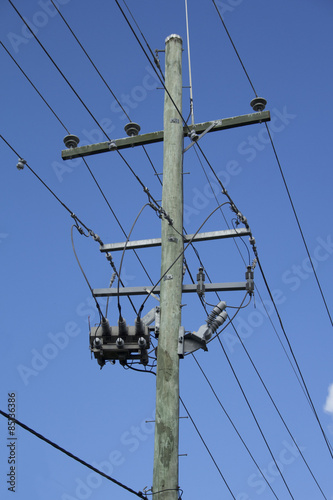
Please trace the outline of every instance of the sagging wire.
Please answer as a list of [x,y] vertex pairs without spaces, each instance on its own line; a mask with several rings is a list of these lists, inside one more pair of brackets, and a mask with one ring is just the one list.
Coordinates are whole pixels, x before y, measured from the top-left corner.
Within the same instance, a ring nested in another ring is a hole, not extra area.
[[76,228],[80,234],[86,236],[84,237],[89,237],[89,235],[86,235],[80,226],[79,227],[77,223],[71,226],[71,239],[73,251],[79,267],[90,290],[93,298],[95,302],[95,304],[100,316],[100,322],[105,319],[105,318],[102,312],[99,304],[95,296],[94,295],[93,290],[87,277],[81,265],[80,261],[76,252],[75,247],[73,233],[73,229]]
[[[117,302],[119,314],[119,322],[124,321],[121,312],[120,298],[119,293],[120,283],[120,279],[123,262],[126,249],[133,230],[137,222],[143,211],[146,207],[150,205],[150,203],[146,203],[140,210],[138,214],[133,223],[128,235],[123,249],[119,267],[117,286]],[[134,309],[136,314],[138,319],[140,319],[140,310],[138,314],[135,308]]]

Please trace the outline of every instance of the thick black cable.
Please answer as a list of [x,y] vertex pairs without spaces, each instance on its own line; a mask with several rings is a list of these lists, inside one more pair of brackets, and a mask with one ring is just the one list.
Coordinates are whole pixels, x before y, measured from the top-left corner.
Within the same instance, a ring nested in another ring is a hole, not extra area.
[[243,62],[237,50],[235,45],[229,32],[218,8],[215,2],[215,0],[212,0],[219,17],[228,37],[232,45],[241,65],[253,90],[256,97],[258,97],[257,93],[245,67]]
[[253,409],[249,401],[239,380],[230,360],[224,347],[219,336],[218,340],[231,370],[236,381],[243,396],[250,411],[258,429],[266,446],[281,477],[289,494],[292,499],[294,498],[285,479],[281,469],[278,464],[270,447],[262,429],[256,417]]
[[48,103],[43,96],[36,87],[27,75],[19,64],[5,46],[0,40],[0,44],[4,49],[25,77],[47,106],[52,113],[68,134],[70,134],[69,130],[67,128],[56,113]]
[[107,88],[128,119],[131,121],[126,111],[104,78],[87,52],[79,40],[66,20],[53,0],[50,0],[52,4],[57,11],[63,21],[81,48],[88,59]]
[[328,305],[326,300],[316,271],[309,250],[296,210],[286,181],[280,161],[269,129],[266,123],[265,124],[266,128],[270,141],[279,169],[287,194],[294,215],[301,237],[313,271],[315,279],[317,283],[321,296],[332,326],[333,326],[333,320],[329,310]]
[[259,471],[264,480],[265,481],[275,497],[275,498],[279,499],[278,498],[269,482],[262,471],[259,465],[252,454],[238,430],[233,421],[224,407],[221,401],[217,395],[212,385],[202,367],[195,356],[192,352],[192,356],[205,379],[209,386],[213,394],[233,428],[237,435],[241,441],[252,460]]
[[265,284],[277,316],[280,323],[281,328],[285,338],[294,361],[306,392],[307,397],[308,401],[318,423],[320,429],[323,436],[332,459],[333,459],[332,446],[329,441],[325,433],[316,410],[305,381],[297,361],[290,342],[287,335],[280,315],[272,294],[265,275],[261,265],[260,259],[258,259],[258,264]]
[[37,37],[36,35],[22,15],[20,13],[11,0],[8,1],[16,12],[22,21],[28,29],[35,39],[44,52],[50,60],[71,89],[84,107],[91,117],[95,122],[100,129],[108,139],[110,141],[111,139],[90,110],[89,109],[77,92],[66,77],[49,53]]
[[210,457],[214,464],[222,479],[233,499],[236,500],[236,498],[233,493],[224,476],[220,469],[203,437],[195,423],[192,417],[184,403],[181,397],[179,395],[179,399],[183,406],[195,429],[206,449]]
[[0,414],[9,420],[14,422],[19,426],[59,451],[88,468],[122,488],[135,495],[142,499],[149,500],[141,491],[137,492],[131,488],[120,482],[96,468],[60,446],[34,430],[18,420],[14,418],[10,417],[10,415],[0,410]]

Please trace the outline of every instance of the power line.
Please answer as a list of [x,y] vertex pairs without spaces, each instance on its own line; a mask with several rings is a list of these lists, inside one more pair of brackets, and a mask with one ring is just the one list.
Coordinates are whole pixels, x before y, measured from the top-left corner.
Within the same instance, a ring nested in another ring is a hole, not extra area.
[[289,428],[281,414],[267,387],[262,378],[252,359],[241,338],[236,328],[232,322],[230,322],[236,334],[238,339],[242,346],[253,368],[259,379],[269,398],[280,418],[285,428],[296,446],[298,451],[316,484],[325,499],[327,500],[317,480],[314,475],[303,454],[300,448],[294,438]]
[[64,17],[57,6],[54,2],[53,0],[50,1],[59,14],[61,18],[75,39],[94,68],[101,79],[122,110],[128,119],[131,121],[126,111],[108,84],[95,64],[81,43]]
[[326,300],[316,271],[313,262],[313,260],[310,254],[300,222],[289,190],[283,171],[272,137],[269,129],[266,123],[266,128],[273,150],[279,169],[292,209],[303,243],[311,265],[321,296],[332,326],[333,326],[333,320],[329,310],[328,305]]
[[214,396],[231,424],[235,431],[255,465],[259,471],[264,480],[265,481],[275,497],[278,499],[272,487],[263,473],[259,465],[256,461],[250,450],[239,432],[231,418],[224,407],[222,403],[218,397],[212,385],[204,371],[202,367],[193,353],[191,353],[196,363],[214,395]]
[[291,498],[294,499],[294,498],[291,492],[284,476],[281,469],[278,464],[264,434],[258,421],[255,415],[251,405],[245,393],[234,369],[219,336],[218,338],[219,342],[222,350],[225,356],[236,381],[243,396],[250,411],[260,433],[269,452],[273,460],[276,467],[279,472],[282,479]]
[[134,22],[140,33],[146,44],[148,49],[150,52],[154,60],[154,62],[159,70],[162,78],[164,81],[164,75],[161,69],[158,58],[154,54],[150,46],[140,28],[137,22],[127,4],[125,0],[123,0],[123,2],[125,5],[128,11]]
[[124,489],[140,498],[147,500],[148,499],[141,491],[137,492],[124,484],[101,471],[60,446],[34,430],[23,423],[14,418],[10,417],[10,415],[0,410],[0,414],[9,420],[13,422],[33,435],[74,460],[80,463],[91,470]]
[[[54,192],[29,165],[26,161],[25,165],[33,174],[44,186],[61,205],[66,209],[73,219],[79,222],[86,230],[89,234],[93,235],[94,233],[75,215],[68,207]],[[0,137],[6,144],[15,154],[18,158],[22,158],[17,152],[4,137],[0,134]]]
[[[332,458],[333,456],[331,446],[323,429],[316,411],[303,376],[295,356],[289,340],[285,330],[275,302],[271,293],[263,270],[259,258],[257,251],[256,252],[256,256],[260,270],[264,280],[267,289],[279,320],[284,336],[286,340],[293,359],[301,380],[297,377],[300,384],[304,392],[311,407],[313,411],[322,433],[325,441],[327,445]],[[199,144],[196,144],[206,161],[215,177],[219,183],[222,189],[222,192],[227,195],[231,205],[234,205],[233,201],[227,192],[225,188],[222,183],[218,177]],[[290,363],[292,362],[287,355],[287,357]],[[278,335],[281,345],[284,347]]]
[[110,142],[110,138],[98,121],[82,99],[64,74],[46,49],[40,41],[36,35],[27,22],[15,6],[11,0],[8,1],[16,12],[25,25],[33,36],[39,45],[55,67],[60,74],[74,93],[81,103],[100,129],[108,139]]
[[220,19],[222,24],[233,47],[241,65],[253,90],[256,97],[258,97],[256,91],[247,71],[246,70],[245,66],[238,52],[230,34],[222,17],[220,11],[219,11],[217,6],[215,0],[212,0],[213,3]]
[[[1,41],[0,42],[1,45],[14,62],[31,85],[56,118],[66,131],[69,135],[70,132],[56,113],[43,96],[24,71],[7,49]],[[103,191],[100,185],[95,177],[92,172],[84,157],[82,158],[91,176],[95,182],[100,192],[104,199],[117,222],[126,237],[127,236],[120,222],[112,208]],[[144,265],[135,249],[134,252],[140,264],[143,268],[152,285],[152,280],[149,275],[147,270]],[[154,169],[153,164],[147,152],[143,145],[143,147],[148,158]]]
[[321,431],[332,459],[333,459],[332,447],[327,437],[321,424],[320,420],[309,392],[305,381],[299,366],[287,335],[280,315],[275,302],[263,270],[261,264],[259,257],[258,259],[258,264],[263,278],[268,292],[274,307],[276,313],[278,318],[285,338],[293,358],[296,366],[301,378],[302,382],[306,392],[308,401],[311,408],[312,409]]
[[180,116],[185,126],[187,126],[187,124],[182,114],[179,109],[174,100],[167,89],[163,80],[158,73],[154,65],[148,55],[142,44],[134,30],[129,20],[120,5],[118,1],[119,0],[115,0],[122,14],[128,25],[135,37],[146,57],[152,67],[163,87],[163,88],[169,97],[176,110]]
[[[255,285],[255,289],[261,301],[278,340],[283,350],[294,373],[306,397],[307,396],[298,374],[295,368],[279,335],[270,315],[267,310],[257,285]],[[223,194],[227,194],[229,200],[233,203],[232,199],[228,194],[223,184],[217,175],[213,167],[204,153],[201,147],[197,144],[194,146],[197,146],[204,158],[214,176],[217,180],[220,185]],[[204,172],[206,178],[210,186],[215,198],[217,204],[218,206],[219,202],[213,189],[212,185],[201,160],[195,147],[194,149],[197,156],[199,162]],[[235,238],[233,238],[234,243],[238,251],[238,252],[244,263],[246,266],[246,263],[238,244]],[[221,213],[228,228],[230,229],[230,226],[226,218],[222,209],[220,209]],[[218,293],[216,292],[217,297],[219,297]]]
[[[303,243],[311,265],[321,296],[331,324],[333,327],[333,319],[328,307],[321,285],[312,260],[304,235],[291,195],[282,169],[272,137],[267,124],[265,123],[266,128],[273,150],[283,181],[295,218]],[[233,47],[238,58],[245,73],[254,92],[257,98],[257,94],[251,80],[241,59],[236,47],[226,26],[215,2],[215,0],[212,0],[221,21]]]
[[19,64],[5,46],[0,40],[1,47],[2,46],[6,52],[10,57],[19,69],[41,98],[58,121],[66,131],[69,135],[70,134],[69,130],[67,128],[53,109],[46,100],[33,83],[27,75]]
[[209,448],[204,439],[187,408],[184,403],[181,397],[179,395],[179,398],[185,410],[193,425],[195,429],[206,449],[215,466],[219,473],[223,481],[231,495],[234,500],[236,500],[236,498],[233,493],[223,474],[220,469]]

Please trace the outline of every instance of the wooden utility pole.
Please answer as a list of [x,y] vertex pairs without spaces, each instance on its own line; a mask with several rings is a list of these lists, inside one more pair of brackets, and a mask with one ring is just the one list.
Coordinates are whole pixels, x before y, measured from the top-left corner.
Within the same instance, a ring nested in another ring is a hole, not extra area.
[[[127,249],[144,248],[162,246],[161,279],[160,286],[148,286],[93,289],[94,297],[146,295],[152,291],[160,294],[160,317],[159,326],[155,331],[159,331],[157,357],[155,447],[154,454],[153,489],[154,500],[178,500],[179,385],[179,357],[184,357],[184,352],[191,352],[205,345],[205,339],[199,335],[200,329],[187,339],[181,324],[181,307],[182,293],[198,293],[197,285],[182,284],[183,272],[183,255],[184,241],[201,241],[252,235],[249,227],[223,231],[216,231],[183,236],[183,177],[182,166],[183,154],[204,137],[206,133],[270,121],[270,111],[264,111],[266,100],[258,96],[250,102],[254,112],[250,114],[189,125],[183,124],[182,113],[182,39],[177,35],[170,35],[166,40],[164,123],[164,130],[138,135],[140,127],[135,123],[126,124],[125,130],[129,137],[78,147],[79,137],[70,134],[63,139],[67,150],[62,151],[62,158],[66,160],[119,150],[164,141],[162,209],[167,216],[162,218],[161,238],[108,244],[100,246],[101,252],[120,251]],[[124,352],[112,342],[113,329],[118,332],[117,327],[111,327],[110,340],[101,339],[97,347],[92,341],[91,349],[100,362],[111,359],[127,360],[126,353],[129,347],[125,346]],[[245,290],[253,293],[253,281],[249,271],[246,275],[246,282],[226,283],[208,283],[204,285],[204,292],[220,291]],[[184,136],[190,138],[190,143],[183,149]],[[116,352],[120,354],[118,358],[108,354]],[[96,341],[96,330],[91,339]]]
[[161,244],[162,248],[160,306],[160,331],[158,343],[156,393],[155,440],[153,485],[154,500],[178,500],[178,452],[179,430],[179,367],[178,344],[181,319],[182,277],[183,259],[179,258],[183,250],[183,178],[182,167],[183,137],[182,110],[182,39],[177,35],[170,35],[165,41],[165,84],[166,88],[164,106],[164,143],[162,207],[172,219],[172,226],[166,219],[162,219],[162,225]]

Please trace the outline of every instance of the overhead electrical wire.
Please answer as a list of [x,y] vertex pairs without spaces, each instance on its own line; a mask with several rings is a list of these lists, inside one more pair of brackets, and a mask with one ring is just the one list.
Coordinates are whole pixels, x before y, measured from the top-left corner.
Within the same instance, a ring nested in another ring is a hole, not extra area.
[[[184,254],[187,249],[192,243],[195,237],[211,216],[222,206],[229,203],[230,202],[225,202],[212,211],[204,221],[193,235],[192,237],[182,251],[174,261],[168,268],[156,283],[150,291],[146,298],[141,305],[139,311],[139,315],[143,309],[144,306],[150,295],[174,265]],[[176,229],[172,226],[175,231]]]
[[[271,316],[268,312],[259,290],[255,283],[255,289],[261,301],[266,312],[268,318],[272,326],[276,336],[283,350],[294,373],[306,397],[307,396],[301,381],[295,367],[292,362],[282,341],[272,320]],[[226,192],[224,185],[218,177],[213,167],[204,153],[202,149],[199,145],[196,145],[202,154],[206,162],[214,176],[217,180],[221,188],[223,194]],[[206,178],[210,186],[216,201],[218,205],[219,202],[214,191],[210,180],[207,174],[200,158],[197,151],[196,146],[194,149],[197,156],[199,162],[204,172]],[[246,266],[246,263],[238,244],[235,238],[233,238],[234,243],[238,251],[238,252],[244,263]],[[221,208],[221,213],[224,219],[229,230],[230,228],[227,219],[222,209]],[[215,294],[219,297],[218,293]],[[228,198],[232,201],[230,197]]]
[[[328,306],[325,296],[316,271],[314,266],[312,257],[311,257],[307,243],[295,208],[282,168],[282,167],[268,126],[266,122],[265,125],[270,141],[279,169],[287,194],[302,240],[313,271],[316,282],[332,327],[333,325],[333,319]],[[213,3],[221,21],[226,32],[237,56],[253,90],[257,98],[258,97],[256,91],[248,74],[241,58],[234,43],[230,34],[214,0],[212,0]]]
[[58,121],[66,131],[69,135],[70,134],[69,130],[67,128],[53,109],[46,100],[33,83],[13,56],[12,55],[1,41],[0,40],[0,44],[12,60],[35,90],[46,105],[53,114]]
[[1,410],[0,409],[0,414],[9,420],[14,422],[19,426],[27,431],[39,439],[45,442],[49,445],[76,461],[115,484],[142,499],[147,500],[149,499],[140,491],[136,491],[98,469],[60,446],[34,430],[26,425],[15,418],[13,418],[8,414]]
[[266,286],[268,292],[276,313],[279,320],[282,331],[286,340],[291,353],[305,389],[308,401],[311,408],[314,414],[326,444],[332,459],[333,459],[332,446],[326,435],[321,423],[313,402],[309,392],[308,388],[297,361],[289,340],[284,327],[283,323],[274,299],[267,281],[263,270],[261,264],[260,259],[258,259],[258,264]]
[[[117,285],[117,295],[118,307],[120,318],[121,316],[121,309],[120,302],[119,289],[121,272],[125,253],[126,249],[128,243],[133,230],[137,222],[143,211],[149,204],[146,203],[140,210],[137,216],[134,221],[127,237],[127,239],[124,245],[123,251],[121,257],[119,268],[118,280]],[[138,316],[138,314],[135,308],[135,312]]]
[[251,80],[243,62],[239,54],[230,34],[223,19],[219,10],[216,4],[215,0],[212,0],[213,3],[220,19],[222,24],[233,47],[240,63],[253,90],[256,97],[258,97],[257,93]]
[[[254,368],[261,381],[264,387],[267,392],[268,390],[261,378],[259,373],[256,368],[245,347],[242,341],[240,340],[242,345]],[[301,455],[309,471],[321,492],[324,497],[326,498],[316,479],[313,474],[306,461],[303,455]],[[206,177],[209,183],[217,203],[219,203],[208,176],[207,175],[201,161],[198,156],[199,162],[200,162]],[[301,383],[300,379],[299,379],[294,367],[291,362],[289,357],[278,335],[278,338],[293,369],[300,383]],[[238,333],[233,323],[233,317],[228,324],[223,327],[222,331],[226,329],[226,328],[230,322],[234,329],[238,337],[239,337]],[[217,176],[214,171],[204,154],[205,158],[216,178]],[[281,415],[276,407],[277,412],[285,425],[286,425]],[[221,208],[221,212],[227,225],[229,226]],[[222,188],[222,192],[226,191],[224,187],[220,181],[220,183]],[[308,396],[304,389],[303,384],[301,386],[307,398]],[[271,397],[269,393],[268,393],[274,406],[275,404]],[[238,248],[240,255],[242,256],[240,251]],[[229,196],[229,198],[232,203],[232,200]],[[287,428],[288,432],[290,433],[289,429]],[[237,248],[239,246],[236,244]]]
[[103,128],[90,110],[69,81],[60,68],[56,63],[44,46],[40,41],[34,32],[30,27],[28,23],[15,6],[11,0],[8,1],[16,12],[35,39],[44,52],[61,75],[73,92],[79,100],[91,117],[103,133],[108,139],[109,141],[111,140],[107,133]]
[[219,343],[227,361],[235,379],[244,398],[258,429],[267,448],[278,471],[289,494],[292,499],[294,499],[286,480],[283,474],[283,472],[277,461],[261,427],[252,407],[238,378],[236,373],[229,358],[225,349],[219,337],[218,338]]
[[234,500],[237,500],[223,474],[206,443],[204,439],[187,408],[184,403],[183,399],[179,396],[179,399],[191,421],[191,422],[200,438],[206,449],[209,455],[221,477],[229,492]]
[[[281,316],[279,315],[277,307],[271,292],[262,267],[260,261],[258,254],[255,255],[257,259],[260,271],[264,280],[266,287],[275,310],[277,315],[285,338],[289,349],[295,364],[295,366],[299,375],[300,379],[297,377],[302,387],[309,404],[313,411],[331,456],[333,458],[332,448],[330,443],[324,431],[313,403],[304,378],[297,361],[290,342],[282,322]],[[228,194],[220,179],[218,177],[199,144],[196,145],[205,159],[215,177],[219,183],[221,187],[224,194],[226,194],[231,204],[234,204],[231,198]],[[288,357],[290,362],[289,355]]]
[[69,30],[75,39],[86,56],[92,65],[103,82],[123,112],[129,120],[130,121],[131,121],[126,111],[116,96],[95,64],[87,52],[66,20],[53,0],[50,0],[52,4]]
[[[31,85],[58,121],[68,134],[70,133],[68,129],[38,89],[33,83],[15,59],[10,53],[1,41],[0,42],[1,45]],[[100,185],[89,166],[85,158],[81,157],[84,163],[104,199],[122,231],[126,238],[127,237],[126,233],[105,195]],[[153,284],[152,280],[146,268],[140,258],[136,250],[134,248],[134,253],[140,264],[144,270],[151,284]],[[148,154],[145,149],[146,154],[152,165],[153,165]]]
[[300,234],[313,271],[325,308],[332,326],[333,326],[333,321],[326,299],[322,288],[311,256],[299,219],[288,187],[278,155],[269,128],[265,122],[266,128],[270,141],[279,169],[287,194]]
[[263,478],[272,492],[274,496],[278,499],[278,498],[273,489],[271,485],[258,464],[250,450],[246,444],[239,431],[217,395],[212,385],[202,367],[194,354],[192,352],[192,356],[201,372],[208,384],[213,394],[233,428],[237,435],[241,441],[247,452]]
[[[71,239],[73,252],[78,264],[81,271],[88,286],[90,290],[101,318],[105,320],[104,316],[102,312],[98,302],[95,296],[94,295],[93,290],[85,273],[82,267],[79,259],[76,252],[74,243],[73,234],[73,229],[74,227],[80,232],[77,226],[74,223],[71,228]],[[88,237],[90,236],[86,235],[84,235]]]
[[237,330],[233,324],[232,325],[234,330],[236,334],[238,339],[242,346],[251,364],[263,387],[283,424],[288,433],[295,445],[303,461],[315,482],[321,493],[323,497],[327,500],[327,498],[323,492],[320,486],[303,454],[300,447],[298,445],[289,428],[277,406],[267,387],[253,361]]
[[118,2],[118,0],[115,0],[115,1],[119,8],[130,29],[135,37],[146,57],[152,67],[158,78],[163,88],[169,97],[177,112],[181,118],[185,126],[187,126],[187,124],[182,114],[171,95],[170,94],[169,90],[167,89],[163,80],[160,76],[155,67],[149,56],[144,48],[128,18]]
[[[71,216],[73,219],[78,221],[86,230],[90,234],[94,234],[75,214],[71,211],[65,203],[60,200],[60,199],[54,192],[41,178],[26,161],[25,165],[33,174],[44,186],[52,195],[65,209]],[[18,158],[23,159],[4,137],[0,133],[0,137]]]
[[159,61],[157,57],[153,52],[150,46],[140,28],[137,22],[127,4],[125,0],[123,0],[123,4],[124,3],[126,7],[136,26],[145,42],[147,47],[151,54],[153,58],[157,68],[159,69],[162,79],[164,80],[165,78],[161,68],[160,65]]

